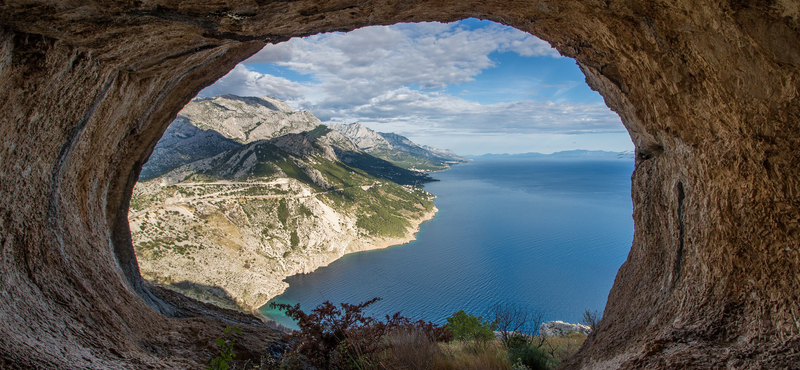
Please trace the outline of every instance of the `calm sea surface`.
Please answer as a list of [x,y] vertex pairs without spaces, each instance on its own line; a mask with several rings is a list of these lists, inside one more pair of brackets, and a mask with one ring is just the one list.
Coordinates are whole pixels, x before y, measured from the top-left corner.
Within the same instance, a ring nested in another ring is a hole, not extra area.
[[[543,312],[545,319],[578,322],[585,309],[602,311],[617,271],[626,258],[631,246],[633,231],[630,179],[634,161],[629,159],[589,160],[583,159],[479,159],[433,175],[441,181],[428,184],[424,188],[437,196],[435,203],[439,210],[435,218],[422,225],[416,241],[404,245],[347,255],[328,266],[309,274],[292,276],[286,279],[291,287],[272,302],[299,304],[308,311],[324,301],[358,303],[378,296],[384,299],[372,306],[369,313],[381,316],[399,311],[412,319],[421,318],[439,323],[458,310],[480,315],[493,303],[514,303],[526,305]],[[260,311],[267,316],[287,326],[294,326],[289,319],[265,305]]]

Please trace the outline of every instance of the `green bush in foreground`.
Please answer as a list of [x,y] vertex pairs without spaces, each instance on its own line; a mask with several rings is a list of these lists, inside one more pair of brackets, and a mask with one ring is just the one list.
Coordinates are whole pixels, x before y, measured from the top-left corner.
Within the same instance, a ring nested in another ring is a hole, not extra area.
[[456,339],[465,340],[470,340],[478,342],[485,342],[494,339],[494,329],[490,323],[484,322],[483,318],[479,316],[478,317],[468,314],[465,311],[461,310],[446,319],[448,323],[444,325],[450,330]]
[[[338,306],[325,302],[306,314],[298,305],[271,304],[297,321],[301,329],[288,336],[291,350],[263,354],[259,360],[234,361],[233,344],[239,331],[234,328],[226,328],[223,338],[215,339],[220,353],[210,361],[208,369],[251,370],[281,370],[300,369],[341,370],[370,369],[393,370],[553,370],[575,353],[586,338],[584,334],[572,332],[564,336],[545,337],[514,332],[506,340],[494,339],[493,324],[480,317],[470,315],[462,310],[453,314],[443,326],[420,320],[414,321],[396,314],[381,320],[367,316],[362,311],[379,300],[375,299],[358,304],[342,304]],[[455,333],[459,340],[452,340]]]
[[508,357],[510,362],[516,365],[521,364],[531,370],[546,370],[554,367],[555,363],[544,349],[529,344],[529,341],[521,336],[512,336],[508,342]]
[[241,329],[234,326],[228,326],[223,330],[224,337],[215,339],[215,342],[219,348],[220,352],[218,355],[209,360],[209,366],[205,369],[212,370],[227,370],[230,368],[230,364],[237,355],[233,352],[233,347],[236,341],[234,334],[241,334]]

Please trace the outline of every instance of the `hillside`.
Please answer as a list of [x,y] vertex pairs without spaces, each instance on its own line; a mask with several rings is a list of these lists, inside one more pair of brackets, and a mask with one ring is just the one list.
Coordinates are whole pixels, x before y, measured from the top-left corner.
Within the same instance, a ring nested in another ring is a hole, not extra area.
[[147,163],[143,167],[140,176],[140,181],[152,178],[177,167],[200,159],[207,158],[228,150],[240,147],[242,144],[226,137],[214,130],[203,130],[194,125],[185,116],[178,116],[168,128],[157,144]]
[[[234,308],[255,309],[285,289],[284,278],[297,273],[306,273],[329,263],[347,253],[405,243],[412,239],[420,223],[432,217],[436,210],[431,200],[433,196],[415,185],[431,180],[425,174],[400,168],[366,153],[348,138],[320,124],[309,130],[241,143],[226,135],[236,131],[241,122],[227,118],[241,115],[231,103],[222,114],[212,106],[207,109],[208,115],[199,115],[197,104],[190,104],[194,112],[176,120],[177,132],[195,132],[203,135],[169,135],[159,156],[161,162],[169,163],[169,148],[220,147],[218,142],[235,143],[235,147],[183,165],[149,179],[141,179],[134,189],[129,216],[132,237],[142,275],[146,278],[199,299]],[[248,109],[262,111],[263,104],[248,98],[240,103]],[[241,100],[225,97],[200,102],[220,101],[237,102]],[[173,150],[174,155],[182,159],[187,150]],[[275,108],[291,116],[282,105],[273,104]],[[288,129],[279,127],[271,132],[281,133]],[[304,126],[292,123],[291,131]],[[195,126],[199,121],[205,129]]]
[[420,146],[403,136],[393,133],[383,133],[374,131],[359,123],[349,124],[330,124],[329,127],[333,130],[352,140],[359,148],[373,156],[383,159],[399,167],[419,171],[438,171],[448,169],[452,164],[466,162],[470,160],[459,156],[449,150],[444,150],[426,146]]
[[260,140],[266,140],[292,133],[299,133],[312,130],[322,123],[308,111],[295,111],[282,101],[268,97],[259,98],[230,95],[222,95],[209,98],[197,98],[188,103],[169,127],[157,144],[147,163],[143,166],[140,179],[149,179],[185,164],[201,159],[210,157],[243,144]]

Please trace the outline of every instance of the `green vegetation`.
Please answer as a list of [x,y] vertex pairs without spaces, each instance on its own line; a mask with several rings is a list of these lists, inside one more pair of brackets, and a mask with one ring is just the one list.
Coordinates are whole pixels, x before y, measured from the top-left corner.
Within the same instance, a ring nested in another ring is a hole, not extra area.
[[306,132],[306,135],[311,137],[317,139],[331,132],[333,130],[329,129],[326,125],[318,125],[318,126],[313,129],[313,130]]
[[413,321],[396,313],[391,316],[387,315],[385,321],[364,315],[363,310],[381,299],[376,298],[359,304],[341,303],[340,308],[327,301],[307,313],[300,309],[300,305],[289,305],[272,303],[270,307],[282,310],[290,317],[297,321],[300,329],[292,334],[292,349],[281,364],[281,368],[307,368],[301,364],[309,364],[318,369],[360,369],[375,368],[392,369],[409,368],[402,365],[410,359],[405,352],[397,353],[398,347],[414,351],[420,342],[430,344],[450,341],[452,337],[447,329],[423,320]]
[[[384,321],[365,315],[364,310],[380,299],[376,298],[359,304],[344,303],[337,306],[329,302],[324,302],[309,312],[302,311],[299,305],[272,304],[272,308],[280,309],[297,322],[300,329],[290,335],[291,350],[277,357],[262,357],[259,369],[304,369],[309,368],[346,370],[377,369],[388,370],[415,369],[448,370],[552,370],[576,351],[586,336],[578,333],[571,333],[563,337],[542,338],[520,334],[511,335],[508,341],[495,340],[488,321],[461,311],[457,312],[447,319],[448,323],[442,326],[420,320],[414,321],[396,314],[386,315]],[[477,343],[474,338],[481,338]]]
[[277,213],[278,219],[283,225],[285,228],[288,224],[288,223],[290,215],[289,209],[287,205],[287,201],[285,199],[281,199],[277,208]]
[[327,159],[320,159],[314,164],[311,165],[322,174],[326,179],[330,183],[337,187],[342,188],[356,186],[367,185],[377,180],[376,178],[357,168],[352,167],[342,162],[334,162]]
[[322,190],[309,176],[305,171],[301,168],[291,159],[286,159],[278,161],[275,163],[288,177],[296,179],[312,187],[317,191],[321,191]]
[[494,328],[492,324],[484,321],[482,317],[468,314],[465,311],[461,310],[446,319],[447,322],[446,326],[453,334],[456,339],[477,342],[485,342],[494,339]]
[[369,235],[396,237],[402,237],[405,233],[409,222],[405,220],[390,214],[387,210],[377,209],[374,215],[363,215],[359,216],[356,225],[360,228],[366,230]]
[[[424,212],[432,209],[433,204],[428,198],[427,192],[419,191],[409,191],[394,183],[378,179],[361,169],[352,167],[339,162],[334,162],[327,160],[320,160],[312,166],[319,171],[338,191],[330,193],[328,197],[340,208],[351,209],[355,210],[358,217],[356,225],[368,234],[375,236],[400,237],[404,236],[411,225],[409,221],[409,217],[420,217]],[[365,191],[362,186],[370,188]]]
[[258,162],[253,168],[252,177],[269,177],[277,174],[277,170],[268,162]]
[[343,161],[352,167],[360,169],[372,176],[387,179],[401,185],[419,185],[427,182],[436,181],[425,174],[405,169],[397,166],[383,159],[365,153],[347,152],[342,154]]
[[209,366],[205,369],[212,370],[227,370],[230,368],[230,364],[236,356],[233,350],[233,347],[236,341],[234,334],[241,334],[241,329],[235,326],[227,326],[223,331],[224,337],[215,339],[215,343],[219,349],[220,353],[216,356],[211,358],[209,361]]
[[531,370],[547,370],[555,367],[556,361],[541,348],[530,344],[527,339],[520,335],[511,338],[516,339],[509,342],[508,351],[508,357],[509,361],[519,368],[522,365]]
[[396,150],[376,149],[369,154],[385,160],[399,167],[406,169],[415,169],[421,171],[440,171],[448,169],[449,167],[446,160],[435,158],[430,158],[412,155],[412,154]]

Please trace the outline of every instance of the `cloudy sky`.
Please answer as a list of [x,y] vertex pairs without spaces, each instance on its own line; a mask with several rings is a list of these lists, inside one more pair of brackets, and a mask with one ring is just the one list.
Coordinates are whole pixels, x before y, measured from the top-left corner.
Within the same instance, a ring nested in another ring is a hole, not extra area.
[[449,24],[429,23],[368,27],[345,33],[332,33],[293,39],[284,43],[268,46],[236,67],[227,75],[201,92],[200,97],[229,93],[244,96],[272,96],[287,101],[293,108],[309,110],[324,122],[350,123],[359,122],[378,131],[399,133],[418,143],[451,149],[462,155],[493,153],[551,152],[570,149],[633,150],[633,145],[618,116],[605,106],[600,95],[586,85],[582,74],[572,59],[562,57],[544,41],[523,32],[491,22],[472,19]]

